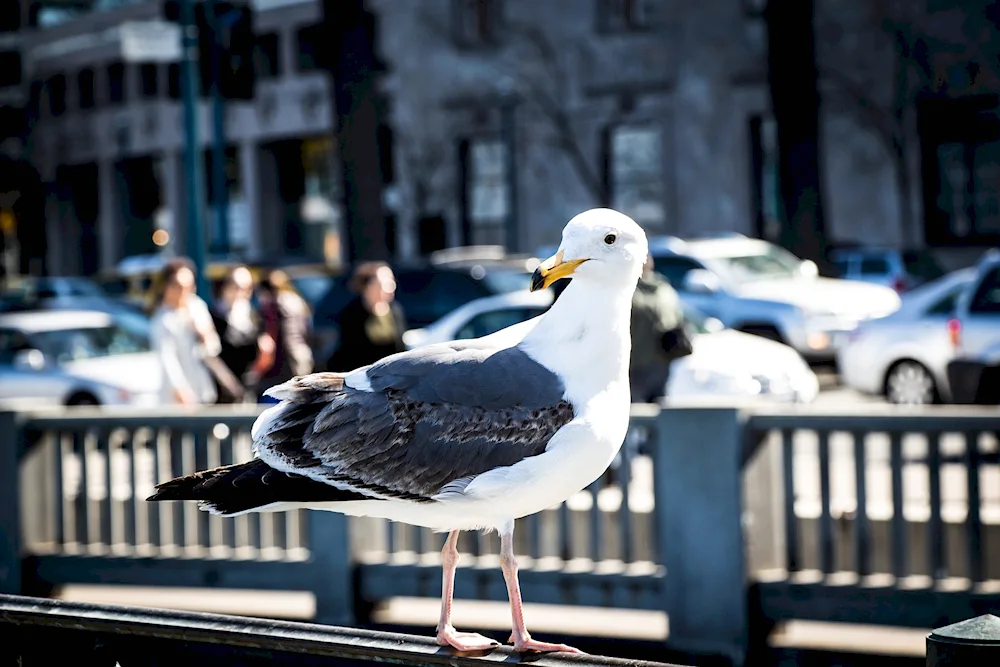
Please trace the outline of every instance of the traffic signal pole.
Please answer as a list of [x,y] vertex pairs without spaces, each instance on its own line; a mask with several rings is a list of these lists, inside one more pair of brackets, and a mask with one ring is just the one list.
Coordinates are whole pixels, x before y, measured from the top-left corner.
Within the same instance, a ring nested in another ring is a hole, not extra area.
[[181,58],[183,118],[185,139],[185,169],[187,177],[187,253],[195,266],[197,293],[206,301],[210,299],[208,282],[204,269],[204,233],[201,221],[201,204],[204,200],[203,162],[200,158],[200,149],[198,132],[197,101],[199,81],[197,65],[198,55],[198,35],[193,0],[180,0],[180,15],[182,50]]

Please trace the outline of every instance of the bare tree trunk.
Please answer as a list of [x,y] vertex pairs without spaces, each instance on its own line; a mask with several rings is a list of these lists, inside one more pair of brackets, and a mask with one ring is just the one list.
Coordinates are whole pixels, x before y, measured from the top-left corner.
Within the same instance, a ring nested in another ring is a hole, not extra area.
[[813,0],[770,0],[766,13],[769,33],[769,81],[778,139],[780,186],[784,206],[782,244],[801,257],[812,260],[821,266],[825,265],[826,234],[822,203],[819,140],[819,98],[813,20]]
[[378,138],[379,119],[376,99],[375,78],[380,69],[374,51],[374,17],[364,9],[364,0],[324,0],[324,23],[329,28],[332,56],[328,65],[333,78],[336,126],[338,131],[346,223],[348,260],[354,262],[360,259],[388,259],[388,250],[382,206],[382,189],[383,183]]

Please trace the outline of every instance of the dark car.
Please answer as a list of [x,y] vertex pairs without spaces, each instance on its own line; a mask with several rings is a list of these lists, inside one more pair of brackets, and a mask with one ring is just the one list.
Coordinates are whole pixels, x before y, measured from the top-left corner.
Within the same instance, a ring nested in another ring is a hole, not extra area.
[[[395,297],[402,308],[409,328],[418,328],[428,326],[455,309],[474,299],[526,289],[530,282],[529,264],[517,262],[484,263],[466,266],[402,265],[392,266],[396,281]],[[326,359],[335,350],[338,338],[337,325],[340,313],[355,295],[348,288],[351,271],[347,270],[344,274],[333,278],[331,288],[315,306],[313,319],[316,359]]]
[[128,304],[111,296],[95,283],[85,277],[71,276],[69,277],[25,277],[17,279],[0,295],[0,312],[19,312],[43,310],[94,310],[110,313],[117,313],[133,310]]

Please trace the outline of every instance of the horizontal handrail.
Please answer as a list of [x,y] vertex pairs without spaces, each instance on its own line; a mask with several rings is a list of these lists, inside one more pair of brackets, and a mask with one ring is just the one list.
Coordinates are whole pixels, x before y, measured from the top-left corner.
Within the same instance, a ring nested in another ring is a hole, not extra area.
[[[91,632],[96,635],[129,636],[189,643],[193,642],[227,646],[232,649],[303,654],[313,656],[420,666],[424,665],[477,666],[492,663],[517,663],[520,657],[511,647],[503,646],[481,656],[463,655],[451,649],[438,646],[432,638],[349,628],[284,621],[183,611],[75,602],[7,595],[0,595],[0,629],[5,625],[26,628]],[[562,665],[625,667],[669,667],[662,663],[587,655],[548,654],[524,660],[540,667]]]

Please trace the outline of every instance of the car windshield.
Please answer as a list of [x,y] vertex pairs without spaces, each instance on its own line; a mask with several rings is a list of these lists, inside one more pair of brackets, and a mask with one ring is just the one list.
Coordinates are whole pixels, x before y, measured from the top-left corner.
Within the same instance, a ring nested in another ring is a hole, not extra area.
[[801,261],[789,252],[776,246],[769,246],[762,252],[705,258],[706,262],[735,282],[785,278],[792,278],[799,275]]
[[522,291],[528,289],[530,282],[531,274],[526,271],[510,270],[487,270],[483,277],[483,281],[491,293],[498,294],[508,293]]
[[134,327],[125,327],[114,324],[100,327],[55,330],[35,333],[32,337],[32,345],[59,364],[95,358],[145,352],[150,350],[148,338],[143,337]]

